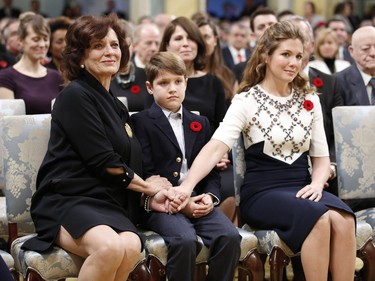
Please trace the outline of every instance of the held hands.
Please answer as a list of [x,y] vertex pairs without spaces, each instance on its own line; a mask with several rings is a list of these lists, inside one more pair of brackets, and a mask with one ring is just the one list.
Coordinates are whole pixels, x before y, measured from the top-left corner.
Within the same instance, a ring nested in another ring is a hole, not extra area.
[[190,218],[199,218],[204,216],[208,214],[213,210],[214,206],[213,201],[211,196],[206,194],[203,194],[190,198],[188,203],[184,209],[181,212]]
[[[181,204],[187,202],[189,198],[186,194],[182,193],[177,190],[173,188],[169,188],[167,191],[167,189],[163,189],[159,191],[154,195],[150,198],[149,205],[149,209],[153,211],[161,212],[170,213],[170,214],[178,212],[183,207],[180,207]],[[173,208],[171,205],[172,201],[173,203]]]
[[172,185],[167,179],[158,175],[154,175],[146,179],[146,182],[149,183],[149,191],[147,195],[153,196],[157,193],[162,190],[168,190]]
[[[174,200],[173,199],[173,194],[169,192],[166,190],[161,190],[152,197],[150,198],[149,207],[150,210],[158,212],[168,213],[168,205],[170,200]],[[172,196],[172,197],[168,197],[171,196]]]
[[308,199],[312,201],[318,202],[322,197],[322,194],[323,186],[319,186],[314,184],[310,184],[308,185],[307,185],[297,192],[296,197],[303,199]]
[[190,195],[182,189],[175,187],[173,189],[172,187],[169,191],[173,193],[173,198],[169,203],[168,208],[168,212],[171,214],[177,213],[178,212],[185,208],[189,201]]

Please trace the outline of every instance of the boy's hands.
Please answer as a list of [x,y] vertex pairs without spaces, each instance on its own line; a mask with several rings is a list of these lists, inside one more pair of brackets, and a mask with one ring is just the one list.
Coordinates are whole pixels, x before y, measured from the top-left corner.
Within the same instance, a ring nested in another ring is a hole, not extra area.
[[204,216],[208,214],[213,210],[214,206],[213,202],[212,197],[211,195],[203,194],[190,198],[188,203],[185,208],[181,211],[184,214],[188,217],[193,218],[199,218]]

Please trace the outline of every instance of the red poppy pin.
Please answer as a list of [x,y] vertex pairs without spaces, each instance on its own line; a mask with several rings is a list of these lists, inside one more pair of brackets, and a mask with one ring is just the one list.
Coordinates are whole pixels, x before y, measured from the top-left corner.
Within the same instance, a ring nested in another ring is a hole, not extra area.
[[309,111],[313,109],[314,107],[314,106],[313,102],[309,100],[305,100],[303,104],[303,107],[307,110]]
[[1,60],[0,63],[0,68],[6,68],[8,65],[9,64],[5,61]]
[[131,93],[135,94],[139,94],[141,90],[140,86],[136,85],[132,85],[130,89]]
[[319,88],[323,86],[323,82],[322,79],[317,77],[318,78],[314,78],[313,81],[313,83],[315,87]]
[[201,123],[200,123],[196,121],[192,122],[190,124],[190,129],[194,132],[200,132],[202,129],[202,127]]

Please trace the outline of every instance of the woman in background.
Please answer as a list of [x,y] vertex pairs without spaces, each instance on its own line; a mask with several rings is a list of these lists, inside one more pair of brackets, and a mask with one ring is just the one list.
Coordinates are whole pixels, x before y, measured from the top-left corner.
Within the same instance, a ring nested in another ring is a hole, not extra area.
[[319,70],[324,73],[329,74],[333,74],[337,72],[341,71],[351,65],[348,61],[338,59],[339,45],[338,39],[335,32],[328,28],[324,28],[319,31],[315,40],[314,51],[314,60],[308,63],[309,66]]
[[51,31],[50,44],[48,54],[50,58],[50,62],[45,66],[59,71],[60,71],[60,67],[62,59],[62,53],[66,45],[65,36],[69,27],[73,22],[70,18],[62,16],[61,17],[53,18],[48,21],[49,26]]
[[50,29],[45,19],[40,15],[35,14],[31,12],[27,12],[20,16],[20,25],[18,30],[22,48],[22,54],[20,60],[11,67],[2,70],[0,77],[0,98],[5,99],[23,99],[25,102],[27,114],[51,113],[51,101],[57,96],[63,85],[63,80],[58,71],[45,67],[40,63],[46,56],[50,43]]
[[213,21],[206,18],[201,17],[194,20],[197,25],[205,42],[207,50],[206,51],[206,65],[204,69],[206,72],[211,73],[218,77],[223,85],[225,93],[225,97],[228,105],[229,106],[233,97],[236,92],[238,85],[236,78],[232,71],[225,65],[223,60],[219,37],[217,32],[218,28]]

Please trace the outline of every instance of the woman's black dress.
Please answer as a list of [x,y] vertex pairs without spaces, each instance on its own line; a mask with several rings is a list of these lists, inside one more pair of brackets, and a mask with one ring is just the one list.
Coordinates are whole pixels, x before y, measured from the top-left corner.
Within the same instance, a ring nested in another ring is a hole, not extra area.
[[[97,225],[107,225],[118,231],[127,231],[136,232],[135,223],[139,205],[140,194],[126,188],[134,176],[134,172],[141,175],[141,151],[138,141],[132,133],[128,112],[121,102],[106,91],[100,83],[85,70],[82,76],[69,84],[57,97],[52,113],[51,132],[48,149],[37,176],[37,190],[32,198],[31,213],[38,235],[24,243],[23,248],[41,251],[49,249],[53,244],[61,225],[75,238],[80,237],[87,230]],[[109,167],[123,167],[127,173],[121,175],[111,175],[105,169]]]

